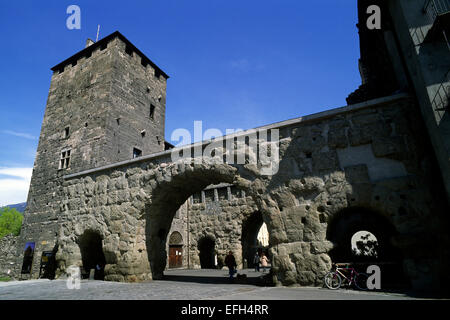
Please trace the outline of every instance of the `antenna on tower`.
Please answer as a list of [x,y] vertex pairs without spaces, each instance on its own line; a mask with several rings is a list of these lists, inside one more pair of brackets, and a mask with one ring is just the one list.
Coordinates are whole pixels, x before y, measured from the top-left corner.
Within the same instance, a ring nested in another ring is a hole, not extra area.
[[100,26],[99,24],[98,26],[96,39],[96,43],[98,41]]

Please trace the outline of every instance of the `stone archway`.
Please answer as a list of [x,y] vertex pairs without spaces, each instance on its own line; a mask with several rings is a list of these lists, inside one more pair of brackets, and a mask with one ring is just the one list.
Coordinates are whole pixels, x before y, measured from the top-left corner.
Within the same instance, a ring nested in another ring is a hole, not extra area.
[[[389,219],[378,212],[364,207],[350,207],[342,210],[335,214],[331,219],[328,225],[327,232],[327,239],[331,241],[334,245],[333,249],[328,253],[333,262],[349,262],[360,268],[364,272],[368,265],[378,265],[382,273],[382,287],[401,286],[407,285],[403,270],[403,255],[400,249],[396,248],[393,244],[393,240],[398,234],[394,224],[389,221]],[[368,248],[368,251],[375,250],[377,254],[361,254],[354,250],[354,243],[352,243],[353,236],[363,233],[376,239],[375,247]]]
[[82,265],[84,271],[88,277],[90,272],[93,268],[95,271],[95,279],[99,280],[103,280],[104,276],[103,272],[106,262],[105,256],[103,252],[102,243],[102,239],[101,235],[97,232],[92,230],[87,230],[79,237],[78,242],[79,246],[81,255]]
[[161,172],[161,177],[157,187],[151,190],[151,201],[145,206],[145,228],[147,253],[153,279],[161,279],[166,265],[167,254],[166,249],[167,236],[176,212],[180,207],[191,195],[204,189],[211,184],[228,183],[236,185],[240,188],[248,191],[250,195],[251,180],[243,179],[238,173],[238,168],[225,164],[209,164],[205,163],[199,164],[192,163],[182,164],[183,170],[177,171],[175,175],[171,168],[179,166],[178,162],[165,167]]
[[255,267],[253,262],[255,254],[259,250],[257,239],[258,233],[260,229],[263,224],[263,220],[262,215],[258,210],[251,215],[243,222],[242,229],[242,234],[241,239],[243,260],[245,259],[247,262],[247,266],[250,268]]

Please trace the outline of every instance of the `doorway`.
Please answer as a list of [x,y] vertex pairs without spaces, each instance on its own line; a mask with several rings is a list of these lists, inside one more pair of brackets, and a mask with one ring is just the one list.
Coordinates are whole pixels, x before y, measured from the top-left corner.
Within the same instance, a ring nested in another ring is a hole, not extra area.
[[215,269],[215,242],[212,238],[208,237],[205,237],[200,239],[198,244],[200,263],[202,269]]
[[87,230],[80,236],[79,241],[79,245],[82,258],[83,269],[82,273],[82,277],[85,278],[89,277],[91,270],[94,269],[94,280],[104,280],[104,269],[106,262],[102,247],[102,239],[99,233],[95,232],[96,231]]

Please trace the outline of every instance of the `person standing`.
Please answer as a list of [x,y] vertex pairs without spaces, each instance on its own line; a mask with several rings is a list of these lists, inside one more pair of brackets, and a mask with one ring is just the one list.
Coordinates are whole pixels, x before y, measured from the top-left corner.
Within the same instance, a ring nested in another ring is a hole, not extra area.
[[263,251],[260,259],[261,265],[263,269],[263,274],[265,271],[269,261],[264,252]]
[[260,268],[259,269],[260,257],[258,252],[256,252],[253,260],[254,266],[255,268],[255,272],[259,272]]
[[225,263],[229,269],[229,274],[230,280],[232,280],[234,275],[236,272],[236,268],[237,266],[235,258],[231,250],[229,252],[225,259]]

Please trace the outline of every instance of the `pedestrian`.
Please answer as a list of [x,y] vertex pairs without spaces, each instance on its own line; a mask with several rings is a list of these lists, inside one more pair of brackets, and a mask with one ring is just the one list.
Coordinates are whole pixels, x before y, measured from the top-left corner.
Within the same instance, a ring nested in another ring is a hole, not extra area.
[[255,269],[255,272],[259,272],[260,270],[259,265],[260,261],[260,257],[258,252],[256,252],[253,260],[254,265]]
[[263,274],[265,271],[269,261],[264,252],[263,251],[260,259],[260,262],[263,269]]
[[233,278],[233,277],[236,272],[236,268],[237,266],[235,258],[231,250],[229,252],[225,259],[225,263],[229,269],[229,275],[231,282]]

